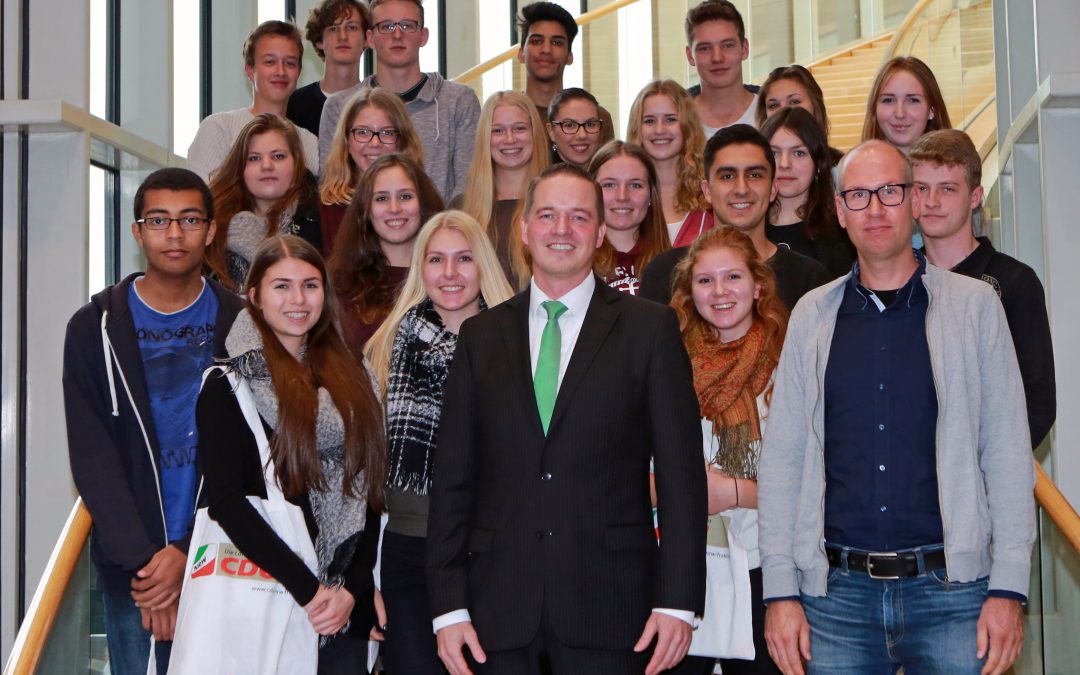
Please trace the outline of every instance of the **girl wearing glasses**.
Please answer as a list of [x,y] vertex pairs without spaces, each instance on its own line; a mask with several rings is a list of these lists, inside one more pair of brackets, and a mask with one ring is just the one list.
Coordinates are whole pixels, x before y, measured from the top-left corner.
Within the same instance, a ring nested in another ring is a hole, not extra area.
[[362,88],[346,104],[339,119],[321,179],[319,212],[322,230],[324,256],[330,257],[341,222],[361,174],[380,156],[394,152],[401,152],[422,167],[424,160],[423,148],[411,119],[399,97],[383,87]]
[[786,107],[768,117],[760,131],[769,142],[776,161],[777,196],[771,207],[766,226],[766,236],[774,243],[814,259],[826,267],[833,279],[850,271],[854,258],[854,252],[845,232],[839,225],[836,213],[831,155],[824,131],[812,114],[800,107]]
[[627,131],[627,142],[641,146],[652,159],[658,178],[664,218],[668,235],[674,246],[685,246],[710,226],[706,226],[706,219],[711,218],[711,209],[701,190],[701,182],[703,175],[702,157],[706,139],[693,100],[685,89],[673,80],[652,81],[640,91],[632,106]]
[[[688,656],[670,672],[679,675],[711,675],[719,656],[724,675],[780,673],[770,659],[764,637],[764,612],[757,523],[757,475],[762,435],[767,419],[773,380],[786,330],[788,311],[776,292],[776,281],[770,265],[760,259],[749,237],[733,228],[714,228],[699,238],[676,268],[672,302],[692,365],[694,384],[700,405],[704,456],[708,490],[707,578],[706,609],[702,624],[694,633]],[[729,658],[747,655],[752,642],[755,659]],[[727,559],[717,557],[727,551]]]
[[[369,376],[346,347],[336,327],[336,304],[322,257],[314,247],[298,237],[286,235],[269,238],[256,249],[245,286],[246,308],[239,313],[226,339],[227,360],[224,365],[237,382],[235,386],[221,371],[207,376],[195,410],[201,445],[198,461],[204,471],[208,512],[252,562],[280,582],[303,610],[320,639],[318,674],[366,672],[366,637],[375,620],[372,568],[386,478],[386,444],[379,401]],[[316,556],[312,569],[248,501],[249,496],[268,498],[268,478],[275,480],[285,499],[302,508]],[[242,397],[252,401],[264,429],[250,428],[241,407]],[[274,472],[265,477],[262,453],[267,438]]]
[[390,469],[387,492],[388,521],[383,535],[381,590],[386,610],[387,629],[383,657],[387,672],[432,675],[446,673],[437,655],[425,580],[424,559],[434,452],[439,429],[444,385],[454,354],[459,328],[464,320],[509,298],[513,294],[487,235],[477,221],[461,211],[446,211],[428,221],[418,237],[405,287],[388,318],[368,343],[364,352],[384,392]]
[[485,103],[480,115],[475,147],[464,193],[451,201],[451,207],[459,208],[477,220],[484,228],[493,244],[503,271],[516,289],[520,280],[515,272],[514,253],[520,239],[517,226],[520,215],[521,200],[530,181],[548,166],[547,136],[539,114],[530,100],[519,92],[505,91],[493,94]]
[[587,170],[589,162],[600,146],[603,127],[597,100],[592,94],[582,88],[569,88],[557,93],[549,105],[548,114],[547,132],[553,144],[554,162],[563,162]]
[[343,218],[340,232],[328,265],[342,305],[342,325],[346,341],[356,354],[360,354],[364,345],[388,314],[408,273],[416,238],[422,223],[444,208],[437,190],[420,165],[400,152],[378,157],[362,175]]
[[322,238],[318,214],[317,181],[308,170],[297,130],[290,121],[271,113],[265,113],[256,116],[243,128],[210,183],[219,229],[218,235],[207,249],[205,261],[216,279],[231,290],[238,290],[246,277],[255,250],[265,238],[278,234],[296,234],[321,250]]
[[655,170],[649,157],[640,146],[615,140],[602,147],[592,159],[589,173],[601,187],[604,201],[603,219],[606,227],[606,240],[594,259],[594,270],[610,287],[632,295],[637,295],[640,271],[659,253],[671,247],[660,204],[661,199]]

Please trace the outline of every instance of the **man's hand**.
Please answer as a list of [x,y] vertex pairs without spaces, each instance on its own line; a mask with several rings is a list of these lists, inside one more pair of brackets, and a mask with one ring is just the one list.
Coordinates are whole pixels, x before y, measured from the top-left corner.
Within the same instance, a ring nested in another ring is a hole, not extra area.
[[986,660],[981,675],[997,675],[1009,669],[1019,656],[1023,644],[1024,634],[1022,619],[1022,606],[1019,601],[1005,598],[989,597],[984,602],[977,625],[977,657],[981,659],[985,656]]
[[765,621],[765,636],[771,658],[785,675],[804,675],[803,661],[811,661],[810,646],[810,628],[801,603],[796,600],[778,600],[767,605]]
[[137,607],[153,610],[160,610],[175,604],[180,594],[186,563],[186,555],[177,548],[170,544],[159,550],[143,568],[137,571],[136,576],[131,583],[132,595]]
[[686,655],[690,645],[693,629],[691,625],[680,619],[663,613],[653,612],[646,623],[643,633],[634,647],[634,652],[641,652],[647,649],[655,636],[656,645],[653,655],[645,670],[646,675],[654,675],[677,665]]
[[487,658],[479,642],[477,634],[471,622],[462,622],[445,626],[437,632],[438,655],[451,675],[472,675],[472,671],[468,666],[462,650],[463,645],[468,646],[472,656],[478,663],[485,663]]
[[376,587],[374,590],[374,604],[376,615],[376,625],[369,631],[369,640],[379,642],[385,641],[385,632],[387,624],[387,620],[385,606],[380,590]]
[[152,610],[144,608],[140,608],[143,629],[152,632],[156,641],[172,641],[174,636],[178,605],[175,603],[161,610]]

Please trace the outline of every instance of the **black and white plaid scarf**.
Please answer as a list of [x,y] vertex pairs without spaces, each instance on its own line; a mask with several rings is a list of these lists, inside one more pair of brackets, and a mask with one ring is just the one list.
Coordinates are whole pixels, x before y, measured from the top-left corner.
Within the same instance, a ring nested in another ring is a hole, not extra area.
[[443,388],[457,343],[458,335],[447,330],[430,299],[426,299],[408,311],[402,319],[394,340],[388,374],[386,402],[387,418],[387,436],[390,466],[388,483],[390,487],[426,495],[430,487],[432,466],[441,413]]

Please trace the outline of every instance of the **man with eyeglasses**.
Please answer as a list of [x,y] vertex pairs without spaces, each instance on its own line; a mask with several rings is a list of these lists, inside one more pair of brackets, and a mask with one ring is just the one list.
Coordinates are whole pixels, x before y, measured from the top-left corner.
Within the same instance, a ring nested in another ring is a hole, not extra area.
[[420,70],[419,52],[428,41],[428,30],[424,25],[424,10],[420,0],[373,0],[370,4],[372,24],[367,33],[367,40],[376,52],[376,72],[357,85],[331,96],[324,105],[319,131],[320,170],[328,158],[341,112],[350,98],[362,87],[380,86],[395,92],[405,104],[424,148],[425,170],[446,202],[463,191],[472,156],[480,110],[478,98],[470,87],[445,80],[438,72],[424,73]]
[[841,162],[836,211],[859,255],[851,273],[805,295],[793,312],[777,372],[759,469],[760,539],[769,652],[784,673],[821,672],[882,672],[1003,673],[1017,659],[1023,640],[1021,605],[1026,599],[1035,529],[1034,478],[1021,377],[1002,305],[987,283],[936,268],[912,247],[912,168],[906,156],[884,141],[869,141],[853,149]]
[[237,295],[201,276],[205,250],[216,234],[211,193],[202,179],[188,169],[165,168],[149,175],[135,193],[132,233],[145,257],[147,268],[96,294],[68,323],[64,348],[63,387],[71,471],[77,488],[94,521],[90,547],[102,593],[111,672],[120,675],[146,674],[151,634],[156,638],[157,673],[166,673],[199,485],[195,407],[204,370],[225,353],[224,339],[243,303]]
[[359,84],[360,61],[366,48],[365,36],[370,22],[367,5],[357,0],[325,0],[310,11],[305,28],[305,38],[311,43],[320,59],[325,62],[323,78],[295,90],[289,99],[287,111],[288,119],[317,136],[322,109],[328,96]]

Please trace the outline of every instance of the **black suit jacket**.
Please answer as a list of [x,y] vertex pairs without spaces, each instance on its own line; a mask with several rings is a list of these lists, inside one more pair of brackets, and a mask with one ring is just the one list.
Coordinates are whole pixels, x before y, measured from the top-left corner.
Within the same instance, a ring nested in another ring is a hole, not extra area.
[[[704,610],[706,503],[699,411],[690,366],[673,310],[614,291],[598,281],[557,397],[547,437],[543,433],[533,390],[528,335],[529,290],[465,322],[447,382],[434,473],[427,548],[427,573],[432,617],[467,607],[485,650],[523,648],[536,636],[542,612],[547,612],[559,641],[570,647],[628,650],[636,642],[653,607],[682,609],[700,613]],[[662,540],[657,546],[650,502],[649,465],[654,456]]]

